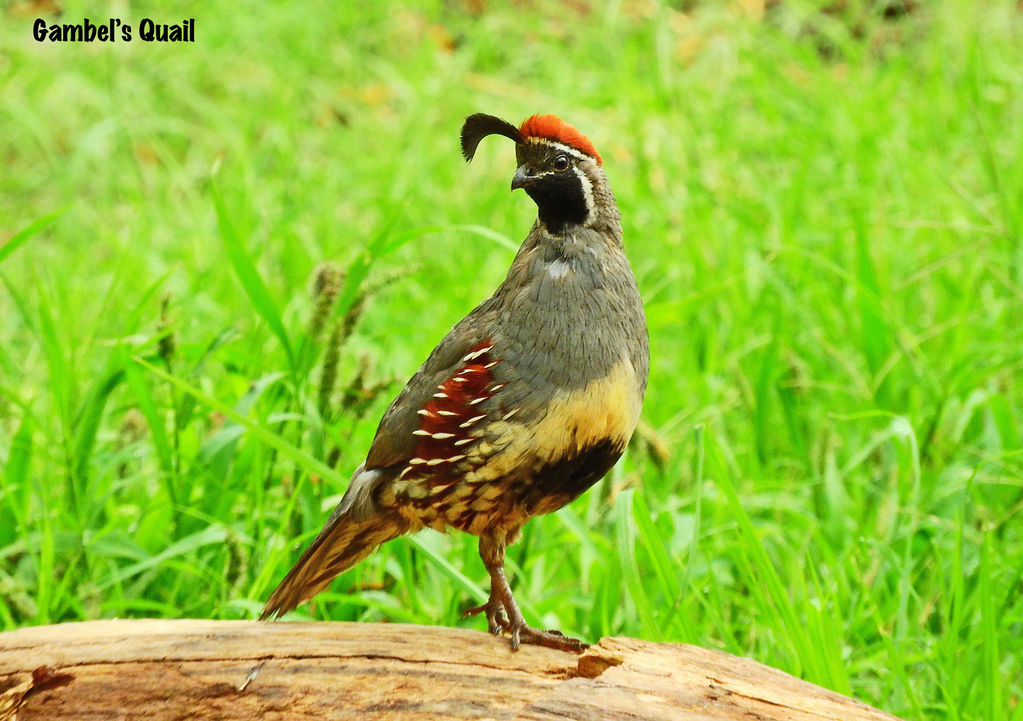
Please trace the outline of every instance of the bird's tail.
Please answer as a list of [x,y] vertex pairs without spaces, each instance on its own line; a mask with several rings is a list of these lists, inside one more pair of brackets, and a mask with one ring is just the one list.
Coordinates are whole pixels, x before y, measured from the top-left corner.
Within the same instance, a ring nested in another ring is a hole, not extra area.
[[369,555],[383,543],[407,532],[410,526],[400,515],[373,509],[369,496],[370,486],[378,479],[366,477],[373,473],[359,470],[355,475],[344,497],[324,527],[269,598],[259,620],[279,618],[325,589],[334,577],[355,565]]

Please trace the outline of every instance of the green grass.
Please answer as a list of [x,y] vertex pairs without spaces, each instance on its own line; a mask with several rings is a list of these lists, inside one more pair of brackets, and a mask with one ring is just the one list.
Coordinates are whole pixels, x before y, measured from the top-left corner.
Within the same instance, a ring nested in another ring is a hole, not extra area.
[[[1023,74],[1023,15],[1013,2],[932,2],[895,21],[861,1],[834,15],[788,0],[757,20],[707,1],[687,16],[657,3],[493,4],[476,17],[454,2],[425,2],[415,9],[374,4],[133,3],[122,19],[196,17],[196,45],[36,45],[17,2],[0,5],[0,569],[0,628],[117,616],[251,618],[328,514],[367,449],[382,410],[444,332],[497,285],[536,211],[527,197],[506,190],[515,164],[509,143],[486,143],[470,167],[459,158],[457,135],[464,116],[481,110],[517,121],[534,112],[557,112],[586,131],[601,151],[623,214],[627,247],[647,305],[653,361],[642,432],[613,474],[568,508],[532,522],[508,560],[528,620],[595,639],[608,633],[699,644],[745,655],[913,719],[1023,720]],[[486,580],[472,537],[427,533],[391,543],[298,613],[318,618],[460,624],[460,611],[485,596]],[[68,1],[62,21],[106,17],[108,7]],[[318,271],[337,293],[317,301],[309,290]]]

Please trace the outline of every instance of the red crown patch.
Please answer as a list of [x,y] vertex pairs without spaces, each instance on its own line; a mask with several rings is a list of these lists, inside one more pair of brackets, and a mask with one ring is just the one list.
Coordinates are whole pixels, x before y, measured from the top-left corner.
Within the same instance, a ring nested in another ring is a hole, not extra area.
[[525,137],[542,138],[553,140],[564,144],[594,158],[599,165],[603,165],[601,157],[590,140],[573,126],[554,115],[534,115],[526,119],[519,128],[520,133]]

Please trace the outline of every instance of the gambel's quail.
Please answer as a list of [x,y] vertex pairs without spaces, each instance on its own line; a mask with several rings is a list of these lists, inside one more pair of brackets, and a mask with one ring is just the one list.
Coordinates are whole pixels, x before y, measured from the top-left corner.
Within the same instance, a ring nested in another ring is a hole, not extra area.
[[561,634],[529,627],[515,601],[504,571],[505,550],[532,516],[558,511],[600,479],[619,459],[637,424],[648,376],[649,356],[645,317],[635,278],[623,251],[620,215],[596,148],[581,132],[553,115],[532,115],[518,128],[491,115],[475,114],[466,119],[461,134],[462,154],[470,161],[483,137],[498,133],[515,141],[518,166],[510,188],[523,188],[539,207],[537,219],[497,291],[450,330],[385,412],[364,463],[356,469],[344,496],[321,531],[269,599],[260,618],[279,617],[326,588],[334,577],[356,564],[387,540],[427,527],[443,531],[450,527],[479,536],[479,552],[492,580],[488,602],[466,614],[485,612],[492,634],[509,633],[513,650],[522,642],[579,652],[586,644]]

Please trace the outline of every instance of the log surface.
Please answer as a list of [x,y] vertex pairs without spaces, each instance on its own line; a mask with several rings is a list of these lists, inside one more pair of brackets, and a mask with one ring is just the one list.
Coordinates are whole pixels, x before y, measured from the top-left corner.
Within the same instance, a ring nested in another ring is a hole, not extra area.
[[0,634],[0,721],[51,719],[344,719],[377,720],[410,719],[437,721],[473,719],[516,720],[698,720],[744,719],[804,721],[898,721],[892,716],[747,659],[688,645],[645,642],[627,638],[605,638],[580,656],[527,645],[512,653],[507,640],[471,630],[390,624],[324,623],[263,623],[243,621],[169,620],[112,620],[29,628]]

